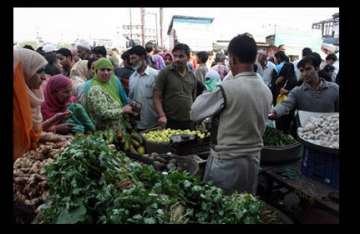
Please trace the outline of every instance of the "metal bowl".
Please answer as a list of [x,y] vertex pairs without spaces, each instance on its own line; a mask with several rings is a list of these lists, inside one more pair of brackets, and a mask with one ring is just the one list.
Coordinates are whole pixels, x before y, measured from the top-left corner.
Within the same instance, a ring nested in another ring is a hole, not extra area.
[[302,157],[303,153],[303,146],[300,142],[292,144],[283,146],[264,146],[262,150],[261,151],[261,161],[260,159],[261,164],[268,164],[283,163],[298,160]]

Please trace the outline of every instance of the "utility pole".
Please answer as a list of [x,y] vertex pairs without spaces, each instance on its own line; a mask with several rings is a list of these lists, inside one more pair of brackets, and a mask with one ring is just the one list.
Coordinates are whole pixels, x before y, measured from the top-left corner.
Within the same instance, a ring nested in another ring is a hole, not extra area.
[[144,31],[145,25],[145,10],[144,8],[140,8],[141,14],[141,30],[142,46],[146,45],[145,44],[145,29]]
[[150,15],[154,15],[155,29],[155,34],[156,36],[155,35],[156,40],[156,44],[159,45],[158,30],[158,22],[157,18],[158,14],[155,12],[149,12],[145,14]]
[[160,8],[160,44],[162,48],[163,46],[163,8]]
[[130,40],[132,40],[132,13],[131,8],[129,8],[130,12]]
[[158,24],[157,17],[157,13],[153,14],[155,15],[155,19],[156,33],[156,44],[159,45],[158,34]]

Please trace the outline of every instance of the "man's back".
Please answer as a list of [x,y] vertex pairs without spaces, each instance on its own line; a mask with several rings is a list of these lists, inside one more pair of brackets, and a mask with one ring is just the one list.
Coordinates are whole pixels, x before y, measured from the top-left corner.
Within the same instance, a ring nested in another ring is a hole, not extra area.
[[238,154],[254,152],[260,150],[262,146],[262,136],[265,130],[265,124],[267,119],[267,115],[271,110],[272,94],[268,88],[257,74],[253,72],[245,72],[238,75],[232,79],[222,83],[221,85],[224,91],[225,108],[220,115],[216,150],[220,151],[235,150]]

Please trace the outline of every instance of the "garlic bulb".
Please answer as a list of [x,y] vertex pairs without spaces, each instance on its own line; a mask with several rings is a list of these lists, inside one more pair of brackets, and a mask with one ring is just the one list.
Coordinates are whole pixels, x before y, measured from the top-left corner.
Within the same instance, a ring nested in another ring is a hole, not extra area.
[[326,147],[339,149],[339,114],[337,113],[332,115],[324,114],[318,117],[310,117],[308,121],[304,126],[298,128],[298,135],[303,139],[314,144],[320,145]]

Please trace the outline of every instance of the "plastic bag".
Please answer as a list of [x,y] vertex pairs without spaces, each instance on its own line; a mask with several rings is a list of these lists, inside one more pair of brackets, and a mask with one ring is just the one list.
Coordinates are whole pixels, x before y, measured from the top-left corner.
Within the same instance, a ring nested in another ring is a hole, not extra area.
[[285,95],[280,94],[277,96],[276,103],[277,104],[279,104],[286,100],[288,97],[289,96]]
[[[276,128],[276,124],[275,120],[267,119],[266,122],[266,126],[272,128]],[[271,109],[273,110],[274,107],[273,104]]]

